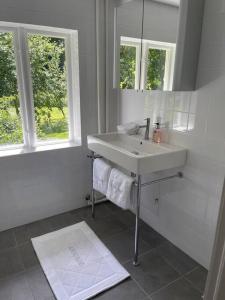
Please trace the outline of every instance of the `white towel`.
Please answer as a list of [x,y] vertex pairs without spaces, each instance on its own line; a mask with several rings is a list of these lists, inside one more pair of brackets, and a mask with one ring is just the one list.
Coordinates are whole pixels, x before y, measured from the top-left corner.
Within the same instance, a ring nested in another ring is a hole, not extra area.
[[96,159],[94,160],[93,169],[93,188],[103,194],[106,195],[108,184],[110,174],[111,170],[111,166],[101,159]]
[[128,209],[130,208],[131,200],[131,191],[133,180],[132,178],[124,174],[120,171],[114,168],[113,168],[110,175],[109,180],[108,187],[106,195],[107,198],[115,204],[124,209]]

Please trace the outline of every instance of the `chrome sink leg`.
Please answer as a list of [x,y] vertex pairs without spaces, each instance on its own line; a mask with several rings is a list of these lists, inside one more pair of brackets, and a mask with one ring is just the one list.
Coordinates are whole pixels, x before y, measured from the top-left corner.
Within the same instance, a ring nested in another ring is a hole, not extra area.
[[91,196],[91,200],[92,212],[92,216],[94,219],[95,215],[95,192],[93,186],[93,173],[94,157],[94,153],[92,150],[91,155],[91,166],[92,174],[91,179],[92,177],[92,181],[91,185],[92,183]]
[[135,251],[133,263],[134,266],[138,266],[139,264],[138,260],[139,248],[139,226],[140,210],[141,192],[141,176],[137,176],[137,182],[136,199],[136,216],[135,233]]

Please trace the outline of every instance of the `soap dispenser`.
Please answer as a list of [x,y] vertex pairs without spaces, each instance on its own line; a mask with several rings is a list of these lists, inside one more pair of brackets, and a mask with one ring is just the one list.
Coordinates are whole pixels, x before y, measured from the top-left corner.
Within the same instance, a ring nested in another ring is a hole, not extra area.
[[155,127],[153,131],[153,142],[157,143],[161,143],[162,139],[162,132],[160,127],[160,123],[158,122],[156,122],[155,125]]

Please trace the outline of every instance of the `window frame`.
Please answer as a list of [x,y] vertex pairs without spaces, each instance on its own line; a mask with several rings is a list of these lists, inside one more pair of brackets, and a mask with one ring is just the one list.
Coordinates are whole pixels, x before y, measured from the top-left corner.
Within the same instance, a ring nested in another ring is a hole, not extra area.
[[[27,151],[32,151],[39,147],[53,145],[56,149],[58,144],[61,149],[62,144],[81,145],[80,108],[80,94],[79,71],[78,35],[78,30],[64,29],[52,27],[16,23],[0,22],[0,32],[13,32],[13,40],[16,66],[18,90],[23,133],[24,144],[4,145],[0,145],[0,150],[20,149],[23,148]],[[32,82],[28,43],[28,34],[39,34],[47,36],[62,38],[65,40],[66,72],[67,88],[68,121],[69,138],[64,140],[54,140],[38,141],[36,131]]]
[[129,46],[136,47],[136,59],[135,82],[135,89],[138,90],[139,88],[139,81],[141,78],[140,87],[141,90],[146,90],[145,88],[147,80],[148,55],[148,49],[154,49],[165,50],[166,52],[165,74],[164,77],[164,87],[163,91],[172,91],[174,70],[175,65],[176,45],[175,43],[170,43],[150,40],[142,39],[142,56],[141,75],[140,72],[140,67],[141,45],[141,40],[136,38],[121,36],[120,39],[120,46]]
[[135,85],[134,85],[136,90],[139,89],[139,85],[140,71],[140,63],[141,47],[140,42],[135,39],[125,37],[121,37],[120,47],[121,46],[125,46],[132,47],[136,48],[136,58],[135,75]]

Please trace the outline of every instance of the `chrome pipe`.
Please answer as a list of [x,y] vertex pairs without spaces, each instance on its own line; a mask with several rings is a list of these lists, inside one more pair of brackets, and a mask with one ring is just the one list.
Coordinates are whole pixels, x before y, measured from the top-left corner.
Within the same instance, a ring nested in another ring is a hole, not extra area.
[[169,180],[175,178],[183,178],[183,174],[182,172],[178,172],[177,174],[169,176],[159,179],[158,179],[148,182],[141,184],[141,187],[145,187],[150,185],[158,183]]
[[140,210],[141,192],[141,177],[139,174],[137,177],[137,183],[136,188],[137,186],[136,195],[136,215],[135,232],[135,251],[134,255],[133,264],[134,266],[138,266],[139,264],[138,260],[139,250],[139,228]]
[[91,198],[92,214],[93,219],[95,216],[95,193],[93,185],[93,168],[95,156],[93,150],[91,153],[91,167],[92,177],[92,181],[91,185],[92,184],[91,194]]

